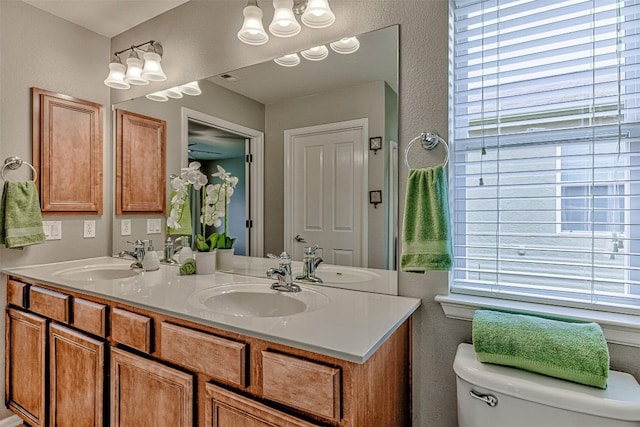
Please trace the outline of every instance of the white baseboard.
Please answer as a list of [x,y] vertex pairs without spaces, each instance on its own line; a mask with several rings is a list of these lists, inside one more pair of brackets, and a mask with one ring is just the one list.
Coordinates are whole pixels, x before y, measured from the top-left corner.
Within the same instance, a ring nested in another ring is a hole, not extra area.
[[23,423],[22,419],[17,416],[18,415],[13,415],[9,417],[1,420],[0,421],[0,427],[14,427],[19,426]]

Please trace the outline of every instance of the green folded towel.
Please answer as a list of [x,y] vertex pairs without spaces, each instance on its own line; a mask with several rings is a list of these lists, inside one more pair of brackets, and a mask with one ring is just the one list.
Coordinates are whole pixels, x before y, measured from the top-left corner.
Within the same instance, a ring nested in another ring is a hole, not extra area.
[[188,275],[195,274],[196,272],[196,263],[194,259],[192,258],[187,258],[182,264],[179,269],[180,275]]
[[450,270],[452,265],[452,252],[447,180],[444,167],[440,165],[433,168],[410,170],[407,185],[402,240],[401,271],[423,273],[428,270]]
[[4,185],[2,197],[0,201],[0,243],[4,243],[7,248],[21,248],[26,246],[45,242],[40,205],[37,190],[34,181],[20,182],[6,181]]
[[609,370],[609,354],[607,344],[600,326],[595,323],[580,323],[556,320],[527,315],[506,313],[487,310],[476,310],[472,326],[473,342],[478,361],[511,366],[538,373],[605,389]]
[[[184,194],[182,198],[183,203],[181,203],[177,213],[177,217],[178,227],[174,228],[167,226],[167,234],[174,235],[185,235],[190,236],[192,235],[191,212],[188,194]],[[176,195],[176,191],[172,191],[169,200],[172,201]],[[171,215],[171,207],[169,211]]]

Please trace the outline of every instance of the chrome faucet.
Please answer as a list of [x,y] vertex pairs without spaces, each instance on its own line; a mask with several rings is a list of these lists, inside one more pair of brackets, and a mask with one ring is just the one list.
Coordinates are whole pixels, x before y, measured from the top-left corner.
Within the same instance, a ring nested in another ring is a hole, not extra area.
[[177,262],[174,258],[175,250],[174,245],[174,241],[168,236],[164,244],[163,253],[163,259],[160,260],[161,263],[170,264],[177,264]]
[[272,259],[279,259],[279,264],[278,268],[270,268],[266,273],[269,278],[274,277],[278,278],[278,282],[272,284],[271,289],[286,292],[301,292],[301,287],[293,283],[291,265],[291,257],[287,252],[283,252],[278,256],[269,253],[267,256]]
[[303,263],[303,274],[295,277],[297,280],[301,280],[310,282],[315,283],[323,283],[322,279],[315,276],[315,271],[319,264],[323,262],[323,258],[317,256],[316,252],[318,248],[318,244],[314,246],[305,248]]
[[134,242],[129,241],[126,243],[133,245],[134,249],[133,251],[121,251],[118,256],[122,258],[128,256],[136,261],[129,266],[132,268],[137,268],[142,269],[143,267],[142,263],[145,255],[145,247],[144,242],[139,239]]

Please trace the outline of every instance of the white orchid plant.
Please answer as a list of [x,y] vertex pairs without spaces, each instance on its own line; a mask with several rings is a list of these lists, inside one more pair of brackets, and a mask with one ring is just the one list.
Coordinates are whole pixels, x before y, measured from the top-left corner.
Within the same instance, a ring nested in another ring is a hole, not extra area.
[[[236,186],[238,182],[238,178],[225,171],[221,166],[217,166],[218,172],[211,175],[220,182],[207,184],[209,179],[200,170],[201,166],[200,162],[191,162],[188,167],[183,169],[181,175],[171,180],[171,186],[175,190],[175,194],[171,201],[171,211],[166,223],[172,228],[179,228],[178,220],[182,205],[187,198],[183,196],[188,193],[190,187],[193,186],[194,190],[199,191],[204,187],[204,191],[201,191],[202,203],[200,222],[203,226],[203,234],[196,234],[194,241],[196,250],[203,252],[217,249],[231,249],[236,239],[227,236],[228,222],[227,209]],[[224,228],[222,233],[215,232],[207,237],[205,233],[206,226],[220,227],[224,221]]]

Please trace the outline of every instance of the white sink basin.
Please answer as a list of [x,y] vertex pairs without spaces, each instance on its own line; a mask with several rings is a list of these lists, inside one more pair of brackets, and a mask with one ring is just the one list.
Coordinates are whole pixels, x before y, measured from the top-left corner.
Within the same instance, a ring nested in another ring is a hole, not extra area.
[[325,294],[303,287],[302,291],[298,293],[281,292],[270,289],[270,284],[242,283],[209,288],[195,292],[188,298],[189,304],[195,308],[202,309],[221,314],[245,317],[274,317],[289,316],[304,312],[313,311],[328,305],[329,299]]
[[105,265],[90,265],[62,270],[53,273],[53,276],[56,276],[66,280],[83,281],[105,281],[131,278],[137,276],[139,272],[130,268],[128,265],[123,265],[103,264]]
[[315,275],[323,280],[324,283],[333,284],[339,284],[360,283],[378,279],[380,277],[377,273],[353,267],[327,266],[320,266],[316,271]]

